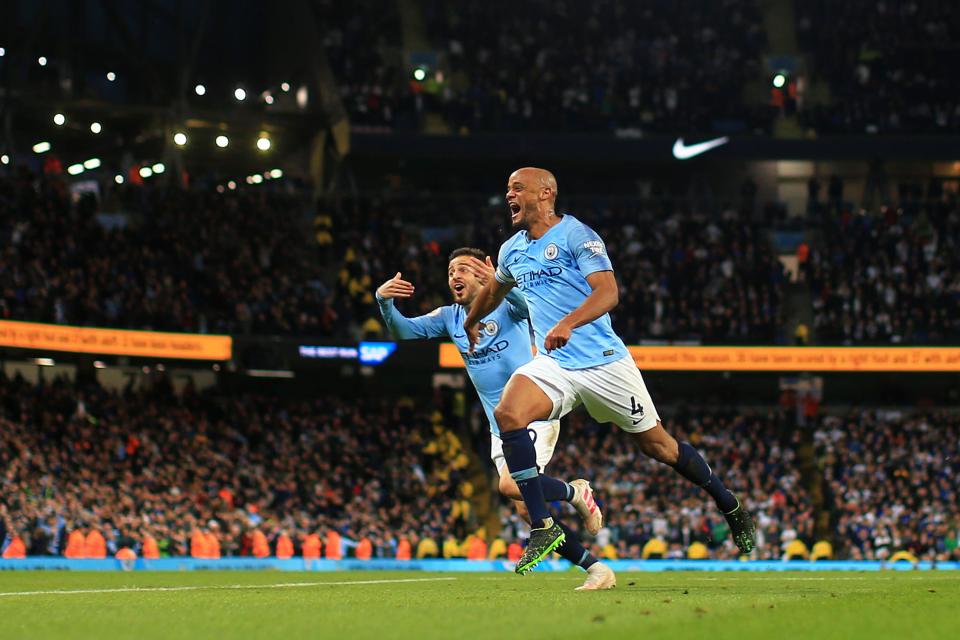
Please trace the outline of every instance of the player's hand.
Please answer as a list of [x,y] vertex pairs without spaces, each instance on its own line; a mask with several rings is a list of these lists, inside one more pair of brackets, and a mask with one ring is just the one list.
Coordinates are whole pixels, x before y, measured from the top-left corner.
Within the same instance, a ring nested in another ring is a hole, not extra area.
[[465,322],[464,328],[468,341],[469,346],[468,353],[472,354],[479,343],[480,337],[480,323],[466,324]]
[[553,350],[561,348],[567,344],[572,334],[573,327],[562,319],[549,331],[545,337],[544,344],[545,348],[548,353]]
[[483,261],[469,255],[467,264],[481,285],[486,286],[495,276],[495,268],[489,256]]
[[402,279],[402,274],[399,271],[395,276],[384,283],[377,289],[377,294],[381,299],[404,298],[408,298],[412,296],[415,289],[413,284]]

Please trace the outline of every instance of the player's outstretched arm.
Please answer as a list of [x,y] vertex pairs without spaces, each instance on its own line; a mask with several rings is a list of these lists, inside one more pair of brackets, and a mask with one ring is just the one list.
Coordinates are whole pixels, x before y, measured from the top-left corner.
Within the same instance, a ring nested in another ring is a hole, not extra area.
[[[471,346],[470,353],[479,342],[479,323],[481,318],[494,310],[501,304],[513,285],[504,283],[494,277],[487,277],[486,282],[471,305],[469,313],[464,322],[464,328]],[[476,271],[492,271],[492,264],[488,256],[485,262],[472,258],[476,263],[474,267]]]
[[597,271],[586,276],[586,280],[591,287],[592,292],[581,305],[558,322],[545,336],[544,345],[547,351],[562,348],[569,340],[573,330],[597,319],[615,308],[619,300],[619,290],[613,271]]
[[440,308],[429,314],[413,318],[407,318],[397,310],[394,302],[394,298],[410,298],[416,289],[413,284],[402,279],[402,275],[399,271],[394,277],[388,280],[377,289],[376,296],[382,316],[388,329],[395,339],[401,340],[433,338],[447,335]]

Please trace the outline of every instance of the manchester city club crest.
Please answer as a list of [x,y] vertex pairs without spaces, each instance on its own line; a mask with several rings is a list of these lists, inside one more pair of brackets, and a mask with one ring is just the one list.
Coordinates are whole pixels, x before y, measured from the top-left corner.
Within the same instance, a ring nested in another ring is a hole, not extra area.
[[499,328],[498,323],[494,320],[489,320],[483,323],[483,331],[489,336],[494,336],[498,334]]
[[556,259],[559,253],[559,250],[556,244],[551,243],[544,249],[544,257],[548,260],[552,260]]

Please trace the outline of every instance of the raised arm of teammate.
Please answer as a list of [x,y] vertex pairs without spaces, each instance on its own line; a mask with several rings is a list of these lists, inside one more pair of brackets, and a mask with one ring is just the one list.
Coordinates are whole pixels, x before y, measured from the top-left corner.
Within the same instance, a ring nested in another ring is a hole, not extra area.
[[591,294],[584,300],[582,304],[559,321],[545,336],[544,345],[548,352],[565,346],[569,340],[574,329],[592,322],[615,308],[619,300],[618,286],[613,271],[599,271],[587,275],[586,279],[592,290]]
[[397,310],[393,301],[394,298],[408,298],[413,295],[415,288],[413,284],[402,279],[402,275],[399,271],[395,276],[382,284],[376,291],[376,296],[382,316],[391,334],[398,340],[421,339],[440,337],[448,335],[442,316],[442,307],[428,314],[412,318],[407,318]]

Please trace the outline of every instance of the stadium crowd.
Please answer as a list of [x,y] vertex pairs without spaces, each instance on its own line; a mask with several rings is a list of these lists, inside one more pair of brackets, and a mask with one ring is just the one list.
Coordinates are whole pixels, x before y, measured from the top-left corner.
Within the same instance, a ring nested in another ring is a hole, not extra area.
[[853,559],[889,559],[899,551],[907,551],[916,557],[930,559],[960,559],[958,540],[960,533],[960,496],[957,482],[960,475],[960,415],[940,412],[867,411],[860,410],[841,416],[827,416],[822,419],[815,434],[819,455],[826,479],[832,488],[836,541],[839,552]]
[[960,127],[960,107],[952,98],[954,87],[953,53],[960,31],[954,4],[948,0],[921,0],[910,2],[890,2],[882,0],[855,0],[840,2],[825,0],[796,0],[795,5],[798,42],[806,53],[814,74],[826,80],[831,96],[829,103],[809,106],[801,113],[805,124],[821,133],[935,133],[956,132]]
[[[428,3],[424,12],[425,35],[437,54],[423,54],[424,77],[417,81],[402,60],[399,46],[401,27],[395,8],[369,2],[355,3],[347,16],[332,3],[321,3],[325,17],[324,45],[352,123],[362,129],[421,129],[429,116],[440,117],[452,131],[531,130],[571,131],[629,129],[653,131],[748,131],[769,127],[770,111],[760,102],[753,110],[742,103],[744,85],[761,73],[761,55],[767,39],[756,0],[724,0],[718,3],[682,2],[631,3],[619,0],[585,3],[567,0],[548,3],[540,0],[519,6],[496,2],[456,6],[441,2]],[[595,47],[601,31],[604,47]]]
[[[303,400],[191,390],[176,397],[160,377],[150,390],[110,392],[96,386],[76,387],[63,380],[33,385],[19,378],[0,380],[0,554],[107,558],[128,549],[139,556],[250,557],[513,557],[527,533],[515,515],[503,511],[504,528],[489,546],[472,501],[476,488],[469,470],[471,453],[440,413],[429,414],[415,407],[412,399],[367,399],[362,405],[334,396]],[[816,514],[808,489],[801,479],[797,455],[800,432],[786,414],[773,408],[764,412],[717,411],[680,413],[669,421],[674,432],[695,444],[755,513],[759,533],[757,558],[801,557],[882,558],[880,547],[926,558],[956,558],[960,514],[954,481],[960,469],[947,451],[957,451],[960,423],[955,415],[872,413],[863,421],[825,416],[818,424],[815,439],[824,476],[834,500],[823,505],[835,515],[832,533],[836,551],[827,551],[814,534]],[[606,516],[605,526],[590,544],[603,557],[736,557],[724,522],[710,500],[662,466],[639,455],[631,440],[576,413],[566,423],[549,473],[559,478],[591,478]],[[567,523],[578,529],[577,516],[567,508]],[[475,458],[487,465],[486,442]]]
[[960,342],[960,209],[955,204],[907,209],[887,207],[856,213],[842,211],[821,227],[823,241],[813,247],[806,265],[806,274],[813,294],[814,327],[821,342],[851,344],[891,343],[914,344],[944,344]]
[[574,131],[628,129],[671,131],[743,130],[766,126],[765,110],[753,111],[741,101],[745,83],[760,72],[761,53],[766,43],[759,6],[752,0],[724,0],[720,2],[656,2],[640,4],[618,0],[585,3],[572,0],[548,2],[541,0],[517,6],[501,2],[472,3],[463,7],[435,1],[427,11],[426,22],[433,41],[443,53],[450,80],[427,103],[436,107],[456,130],[528,130]]
[[78,389],[63,380],[34,386],[21,379],[1,379],[0,384],[0,533],[4,549],[18,536],[28,554],[74,557],[114,555],[124,547],[146,557],[165,555],[205,557],[301,554],[311,535],[323,540],[327,557],[336,558],[348,547],[356,557],[395,556],[404,540],[410,553],[426,537],[442,542],[453,535],[463,537],[471,520],[470,487],[462,475],[468,460],[458,437],[443,426],[442,419],[415,409],[410,401],[366,400],[361,404],[330,396],[301,402],[246,395],[222,396],[188,390],[179,398],[161,380],[153,390],[112,393],[94,385]]
[[[494,253],[504,237],[503,209],[486,209],[488,223],[467,223],[442,231],[410,220],[425,219],[424,198],[360,196],[315,211],[311,230],[311,207],[296,196],[268,190],[218,193],[195,190],[132,189],[105,195],[102,205],[88,196],[75,201],[56,178],[23,177],[0,180],[0,274],[0,318],[63,324],[209,333],[333,336],[351,338],[385,336],[372,293],[384,278],[399,270],[418,286],[418,297],[404,308],[406,313],[426,313],[449,300],[446,282],[447,254],[456,246],[474,242]],[[783,271],[759,229],[734,207],[670,210],[653,201],[576,211],[606,238],[621,281],[623,300],[614,320],[626,340],[659,339],[701,340],[707,343],[776,342],[781,318]],[[114,207],[136,213],[116,217],[99,214]]]

